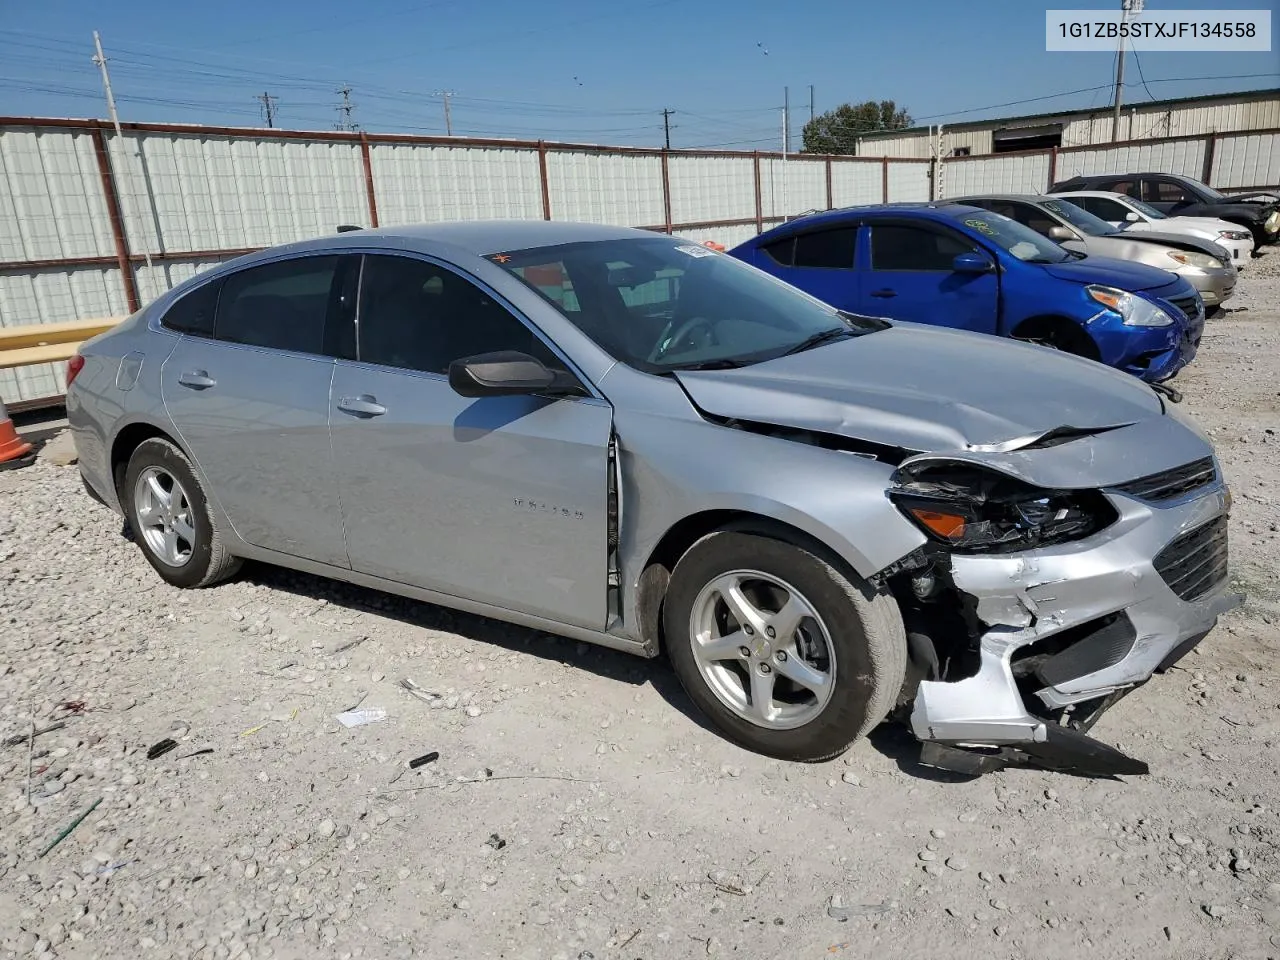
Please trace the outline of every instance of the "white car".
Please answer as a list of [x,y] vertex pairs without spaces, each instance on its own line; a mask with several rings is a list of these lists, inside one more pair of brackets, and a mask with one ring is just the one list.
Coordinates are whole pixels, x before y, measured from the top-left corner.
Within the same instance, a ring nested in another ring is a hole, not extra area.
[[1124,194],[1106,191],[1062,191],[1051,195],[1062,197],[1122,230],[1153,232],[1176,233],[1213,241],[1229,250],[1234,264],[1239,272],[1249,263],[1254,245],[1253,237],[1248,229],[1237,224],[1211,217],[1170,216],[1138,199]]

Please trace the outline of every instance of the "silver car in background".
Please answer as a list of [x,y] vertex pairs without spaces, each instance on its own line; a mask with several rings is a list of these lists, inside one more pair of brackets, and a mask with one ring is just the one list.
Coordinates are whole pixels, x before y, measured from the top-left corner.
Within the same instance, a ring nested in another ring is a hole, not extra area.
[[67,409],[87,489],[123,516],[144,557],[167,584],[201,588],[233,575],[242,559],[266,561],[651,657],[666,653],[690,698],[730,740],[771,756],[808,762],[834,757],[892,713],[911,724],[931,763],[973,770],[1019,761],[1100,773],[1145,772],[1146,765],[1086,735],[1106,708],[1193,648],[1236,601],[1226,590],[1228,492],[1207,436],[1166,404],[1167,393],[1088,359],[977,334],[844,314],[740,261],[679,238],[607,226],[526,221],[358,230],[244,256],[195,276],[84,346],[68,366]]
[[1169,215],[1138,199],[1121,193],[1098,190],[1057,191],[1049,195],[1067,200],[1122,232],[1141,233],[1162,233],[1194,237],[1219,244],[1231,254],[1231,262],[1241,273],[1250,262],[1254,246],[1253,234],[1246,227],[1213,217]]
[[1119,230],[1066,199],[1054,196],[1004,194],[950,198],[942,202],[973,205],[1005,215],[1026,225],[1070,250],[1089,255],[1136,261],[1170,271],[1186,278],[1199,292],[1208,311],[1220,307],[1233,294],[1237,279],[1237,271],[1231,260],[1230,252],[1216,242],[1160,231],[1129,232]]

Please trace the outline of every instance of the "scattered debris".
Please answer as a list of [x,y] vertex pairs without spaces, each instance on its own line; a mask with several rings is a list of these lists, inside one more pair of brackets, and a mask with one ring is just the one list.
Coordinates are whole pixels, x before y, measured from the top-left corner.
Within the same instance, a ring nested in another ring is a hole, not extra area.
[[503,848],[507,845],[507,841],[498,834],[493,832],[485,842],[485,844],[495,850],[499,850]]
[[891,903],[845,905],[840,894],[833,894],[829,900],[827,908],[827,915],[840,922],[847,922],[851,917],[876,915],[889,912],[894,908]]
[[399,686],[411,695],[425,702],[430,703],[441,698],[442,695],[432,692],[423,689],[410,679],[406,678],[399,681]]
[[101,803],[103,798],[99,797],[93,804],[75,819],[54,838],[38,855],[37,859],[43,858],[47,854],[60,843]]
[[65,725],[65,721],[59,721],[44,727],[34,728],[27,733],[9,737],[4,742],[4,746],[13,746],[20,745],[44,734],[63,728]]
[[153,745],[147,752],[147,757],[150,761],[156,759],[173,750],[178,746],[177,741],[170,738],[166,738]]
[[363,725],[380,722],[386,719],[388,715],[386,710],[379,708],[370,708],[362,710],[350,710],[336,715],[336,719],[345,727],[350,728]]
[[183,759],[208,754],[215,752],[213,747],[206,747],[184,755],[176,759]]
[[415,769],[426,764],[433,762],[439,758],[439,753],[435,750],[422,756],[412,759],[408,765],[410,769]]
[[359,645],[368,639],[368,636],[360,636],[352,640],[337,646],[331,651],[331,655],[335,655],[346,651]]

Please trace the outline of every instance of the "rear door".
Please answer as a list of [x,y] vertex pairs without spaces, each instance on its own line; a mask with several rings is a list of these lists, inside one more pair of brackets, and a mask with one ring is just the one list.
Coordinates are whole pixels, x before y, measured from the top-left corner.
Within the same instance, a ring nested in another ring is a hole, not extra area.
[[[326,342],[326,323],[354,303],[355,259],[329,255],[310,255],[247,268],[201,290],[216,300],[212,334],[189,327],[161,369],[161,388],[165,406],[186,449],[195,460],[236,533],[250,544],[337,566],[347,563],[328,429],[329,391],[334,366],[331,345]],[[175,314],[175,328],[183,321]]]
[[1144,177],[1142,181],[1142,199],[1155,208],[1170,214],[1179,209],[1187,207],[1196,202],[1196,198],[1186,190],[1184,186],[1172,178],[1162,177]]
[[866,242],[860,245],[859,261],[863,268],[858,313],[992,334],[998,333],[998,276],[995,270],[983,274],[961,273],[952,269],[955,256],[974,251],[991,260],[991,255],[962,233],[928,221],[874,220],[862,231]]
[[[455,359],[498,350],[518,350],[536,356],[548,366],[569,369],[565,360],[491,293],[457,271],[424,258],[374,253],[365,256],[360,288],[357,359],[337,362],[332,392],[332,437],[352,569],[376,576],[593,629],[605,628],[608,568],[608,482],[612,408],[596,396],[512,396],[469,398],[456,394],[447,381],[448,365]],[[537,282],[554,285],[563,272],[557,261],[538,271]],[[562,287],[559,297],[577,297]]]
[[838,309],[855,311],[859,302],[859,275],[855,268],[856,239],[858,234],[858,224],[849,224],[799,233],[762,251],[761,257],[766,258],[766,269],[797,287]]

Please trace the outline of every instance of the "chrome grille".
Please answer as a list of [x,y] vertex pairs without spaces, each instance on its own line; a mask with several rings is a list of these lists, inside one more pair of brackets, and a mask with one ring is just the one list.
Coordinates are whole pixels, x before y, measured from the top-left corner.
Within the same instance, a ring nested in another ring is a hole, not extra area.
[[1180,497],[1211,483],[1217,478],[1216,468],[1212,457],[1208,457],[1168,470],[1146,476],[1115,487],[1118,491],[1140,499],[1156,502],[1165,501]]
[[1201,598],[1226,579],[1228,572],[1228,523],[1227,516],[1223,515],[1180,536],[1168,544],[1156,557],[1154,563],[1155,568],[1171,590],[1183,600],[1190,602]]

